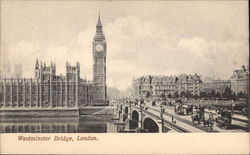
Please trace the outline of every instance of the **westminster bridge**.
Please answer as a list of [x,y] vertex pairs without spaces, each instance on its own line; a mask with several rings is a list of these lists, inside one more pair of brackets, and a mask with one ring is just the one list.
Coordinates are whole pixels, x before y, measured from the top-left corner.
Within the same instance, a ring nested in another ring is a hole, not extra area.
[[165,109],[161,105],[159,110],[155,110],[140,103],[141,104],[135,103],[119,103],[115,106],[117,106],[117,114],[121,121],[125,122],[125,131],[128,130],[132,130],[136,129],[140,132],[157,132],[161,133],[166,132],[180,132],[184,133],[193,132],[205,132],[202,130],[194,127],[180,122],[177,123],[173,117],[167,117],[164,115]]
[[[125,123],[123,131],[126,132],[154,132],[158,133],[175,132],[187,133],[192,132],[229,132],[227,131],[234,132],[246,132],[247,128],[247,119],[236,115],[234,115],[232,122],[232,129],[222,129],[214,125],[212,129],[204,126],[202,124],[194,125],[190,115],[178,115],[174,112],[173,107],[166,106],[159,103],[158,105],[154,106],[140,102],[116,102],[116,116],[118,120],[121,124]],[[206,112],[205,117],[207,117],[210,112]],[[239,119],[235,119],[235,117],[239,117]]]

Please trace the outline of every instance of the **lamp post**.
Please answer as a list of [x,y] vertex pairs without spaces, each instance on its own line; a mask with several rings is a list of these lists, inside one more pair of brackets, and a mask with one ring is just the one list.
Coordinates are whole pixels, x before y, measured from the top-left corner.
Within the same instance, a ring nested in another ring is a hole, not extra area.
[[143,127],[142,126],[142,114],[143,116],[142,109],[142,104],[143,100],[141,99],[139,103],[139,110],[140,108],[139,115],[139,122],[138,126],[141,133]]
[[232,102],[231,105],[232,114],[234,111],[235,103],[233,99],[231,102]]
[[117,103],[117,108],[118,114],[118,118],[120,118],[120,103]]
[[131,101],[129,101],[128,114],[128,118],[130,121],[131,117],[131,103],[132,105]]
[[161,125],[161,130],[163,133],[164,129],[164,122],[163,117],[164,109],[161,101],[160,106],[160,111]]

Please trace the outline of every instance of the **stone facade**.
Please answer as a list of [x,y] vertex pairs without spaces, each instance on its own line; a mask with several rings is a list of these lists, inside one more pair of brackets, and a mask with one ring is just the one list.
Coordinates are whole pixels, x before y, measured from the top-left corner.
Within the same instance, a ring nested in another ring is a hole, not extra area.
[[141,97],[140,96],[140,91],[141,79],[139,78],[133,78],[132,83],[132,94],[131,92],[132,97],[137,98]]
[[161,96],[161,94],[165,94],[166,96],[170,94],[173,95],[175,91],[177,91],[178,84],[177,82],[177,78],[172,76],[157,76],[153,78],[152,82],[153,98],[156,98]]
[[163,94],[167,97],[170,93],[172,97],[173,96],[178,93],[178,96],[180,96],[182,92],[188,93],[194,96],[200,96],[201,91],[208,94],[213,90],[221,95],[225,92],[226,88],[231,89],[232,93],[235,93],[236,95],[241,92],[244,94],[249,94],[249,72],[248,67],[242,66],[242,70],[234,70],[233,74],[229,80],[215,80],[203,83],[199,76],[197,74],[191,75],[182,74],[178,76],[164,76],[166,75],[158,76],[152,76],[148,75],[133,79],[133,97],[138,98],[149,98],[147,97],[155,98],[159,98]]
[[202,90],[201,91],[206,93],[207,94],[211,93],[212,90],[216,91],[214,92],[216,93],[220,93],[222,95],[225,91],[226,88],[231,88],[231,85],[229,80],[213,80],[215,81],[205,82],[204,82],[202,86]]
[[193,96],[198,95],[199,97],[200,93],[200,89],[202,85],[203,82],[201,81],[200,76],[196,74],[192,75],[181,74],[178,78],[177,76],[177,86],[178,92],[180,95],[182,91],[187,92],[185,93],[190,92]]
[[145,98],[153,95],[153,88],[152,90],[153,86],[152,83],[153,77],[149,75],[150,76],[144,76],[140,78],[140,86],[139,84],[140,89],[140,93],[141,97]]
[[242,69],[237,70],[233,71],[233,73],[231,77],[230,76],[231,89],[233,93],[234,91],[236,95],[237,94],[240,92],[248,94],[249,92],[249,68],[244,66],[242,66]]
[[[106,76],[106,45],[105,38],[102,32],[102,27],[100,19],[100,15],[96,28],[96,34],[94,38],[93,45],[93,53],[94,63],[93,68],[94,72],[93,77],[93,82],[89,82],[85,79],[80,79],[80,65],[78,62],[73,66],[66,62],[66,76],[59,75],[61,76],[56,76],[56,64],[51,62],[50,66],[36,60],[34,71],[34,78],[29,79],[23,78],[0,78],[0,108],[54,108],[56,107],[61,108],[76,108],[88,105],[107,105]],[[97,49],[97,44],[100,44],[104,47]]]
[[182,74],[178,76],[143,76],[136,79],[133,79],[133,93],[135,98],[149,98],[147,97],[157,98],[161,96],[163,94],[167,97],[170,93],[172,97],[176,91],[180,96],[182,92],[188,93],[186,92],[188,92],[192,94],[193,95],[200,95],[200,90],[202,83],[199,76],[197,74],[191,75]]

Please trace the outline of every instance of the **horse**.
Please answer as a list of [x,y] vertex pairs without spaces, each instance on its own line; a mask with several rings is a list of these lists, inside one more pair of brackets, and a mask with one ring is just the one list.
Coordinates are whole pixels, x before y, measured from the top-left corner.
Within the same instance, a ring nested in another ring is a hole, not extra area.
[[211,128],[210,129],[212,132],[214,121],[215,121],[212,113],[211,112],[208,119],[205,119],[204,115],[203,118],[203,122],[205,128],[206,126]]
[[156,102],[154,100],[152,103],[152,106],[156,106]]
[[186,114],[191,114],[192,116],[193,112],[193,105],[188,105],[188,107],[186,109]]
[[196,113],[192,116],[191,116],[193,124],[201,124],[199,123],[204,121],[204,114],[201,112],[199,111]]

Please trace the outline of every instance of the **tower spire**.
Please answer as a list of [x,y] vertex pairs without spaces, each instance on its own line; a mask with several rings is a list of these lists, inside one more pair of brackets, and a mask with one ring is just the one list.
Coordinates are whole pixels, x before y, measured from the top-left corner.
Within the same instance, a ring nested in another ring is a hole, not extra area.
[[102,27],[101,19],[100,15],[100,11],[99,10],[98,22],[97,23],[97,27]]
[[100,21],[100,10],[99,12],[99,16],[98,20]]
[[105,37],[103,33],[103,27],[101,21],[101,17],[100,12],[99,10],[98,21],[96,25],[96,34],[94,38],[94,40],[105,40]]

